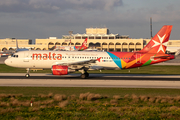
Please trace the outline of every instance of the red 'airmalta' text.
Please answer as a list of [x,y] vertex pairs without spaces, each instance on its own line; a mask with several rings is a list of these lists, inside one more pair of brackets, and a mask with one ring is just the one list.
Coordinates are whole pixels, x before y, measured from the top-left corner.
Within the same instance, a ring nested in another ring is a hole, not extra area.
[[33,53],[32,56],[33,61],[35,58],[37,60],[38,59],[42,60],[40,59],[45,60],[61,60],[62,59],[62,55],[60,54],[53,53],[49,52],[48,54],[44,53],[43,54],[39,53]]

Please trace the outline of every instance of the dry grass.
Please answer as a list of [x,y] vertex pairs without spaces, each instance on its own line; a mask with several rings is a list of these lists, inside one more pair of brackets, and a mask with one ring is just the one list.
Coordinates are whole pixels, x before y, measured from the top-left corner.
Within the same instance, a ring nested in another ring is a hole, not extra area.
[[176,110],[180,107],[174,106],[172,106],[167,109],[171,110],[169,111]]
[[114,112],[119,112],[120,111],[120,107],[109,107],[108,110]]
[[53,97],[53,93],[49,93],[47,96],[48,98],[52,98]]
[[35,101],[37,102],[33,102],[33,106],[37,106],[36,107],[41,105],[41,101]]
[[25,102],[21,102],[19,103],[23,106],[28,107],[30,106],[30,101],[26,101]]
[[121,98],[120,95],[115,95],[114,94],[113,99],[119,100]]
[[89,110],[91,112],[96,112],[97,110],[97,108],[95,107],[90,107]]
[[79,99],[82,100],[86,100],[88,96],[90,93],[91,92],[86,92],[88,93],[82,93],[79,95]]
[[5,98],[9,96],[6,94],[0,94],[0,98]]
[[[75,117],[80,116],[79,119],[88,118],[84,115],[88,114],[88,117],[92,115],[106,116],[107,119],[110,119],[114,117],[118,119],[117,117],[132,118],[139,118],[143,117],[143,119],[148,119],[142,116],[157,116],[161,119],[172,119],[175,117],[172,115],[176,115],[176,119],[180,112],[179,101],[179,96],[175,97],[165,96],[145,96],[147,95],[139,96],[132,94],[130,97],[128,94],[121,98],[120,95],[115,95],[109,99],[104,99],[105,97],[98,94],[91,93],[87,93],[81,93],[79,96],[79,100],[74,94],[69,96],[58,94],[53,95],[52,93],[47,95],[43,94],[38,94],[38,96],[29,96],[26,98],[16,98],[14,94],[3,95],[2,99],[0,103],[0,115],[16,114],[18,116],[13,119],[23,119],[23,117],[18,117],[19,113],[23,113],[26,108],[26,114],[31,113],[41,114],[43,110],[43,112],[47,112],[48,114],[52,112],[53,116],[58,115],[62,117],[66,117],[71,116],[73,120],[75,118],[71,115],[77,116]],[[42,117],[35,117],[31,119],[39,119]],[[33,101],[33,105],[31,108],[30,105],[31,101]],[[60,113],[55,113],[60,110]],[[46,99],[39,99],[44,98]]]
[[166,100],[165,98],[161,100],[161,103],[167,103],[167,98]]
[[102,104],[105,106],[109,105],[111,104],[107,101],[106,101]]
[[29,110],[29,112],[36,112],[40,110],[40,107],[30,107]]
[[88,101],[92,101],[97,100],[102,98],[100,94],[96,94],[90,93],[87,97],[87,98]]
[[69,103],[69,101],[67,100],[65,101],[63,101],[58,104],[58,106],[62,108],[68,105]]
[[9,103],[4,102],[0,102],[0,107],[8,107],[9,105]]
[[143,95],[140,95],[139,97],[141,101],[145,101],[143,100],[147,99],[147,96]]
[[15,99],[9,103],[13,106],[19,106],[20,104],[20,102],[16,99]]
[[12,108],[8,108],[4,109],[0,109],[0,114],[3,114],[10,113],[14,112],[14,109]]
[[139,99],[137,95],[133,94],[131,96],[133,100],[135,99]]
[[93,102],[91,101],[79,100],[77,100],[77,104],[80,105],[91,104]]
[[118,103],[118,100],[116,100],[112,99],[111,101],[110,99],[110,104],[113,105],[118,105],[119,101]]
[[38,94],[38,97],[43,98],[52,98],[53,97],[53,93],[49,93],[48,95],[42,94]]
[[154,103],[156,99],[155,97],[151,97],[149,98],[149,102],[150,102]]
[[178,96],[173,99],[178,102],[180,101],[180,96]]
[[71,100],[76,100],[76,95],[75,94],[68,96],[68,98],[66,99]]
[[62,101],[67,99],[66,95],[57,94],[55,95],[54,96],[54,100],[57,101]]
[[76,109],[79,111],[88,111],[90,109],[84,106],[80,106],[80,107]]
[[124,99],[128,99],[129,98],[129,94],[126,94],[124,97]]
[[45,105],[52,104],[54,102],[53,98],[52,100],[46,100],[41,102],[41,104]]

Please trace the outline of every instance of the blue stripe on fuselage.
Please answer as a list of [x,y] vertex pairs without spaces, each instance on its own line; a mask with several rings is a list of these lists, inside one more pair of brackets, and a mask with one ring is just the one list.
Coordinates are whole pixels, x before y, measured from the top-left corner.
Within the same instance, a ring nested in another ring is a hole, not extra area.
[[[117,56],[109,52],[107,52],[111,58],[113,58],[112,60],[116,63],[117,66],[122,69],[121,61],[122,60],[117,57]],[[119,59],[113,59],[116,58],[117,58]]]

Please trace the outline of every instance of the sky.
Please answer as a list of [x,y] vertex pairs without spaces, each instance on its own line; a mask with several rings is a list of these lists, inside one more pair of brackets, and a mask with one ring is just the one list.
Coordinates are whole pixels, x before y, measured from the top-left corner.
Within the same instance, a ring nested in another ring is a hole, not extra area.
[[129,35],[130,38],[150,38],[150,17],[152,17],[153,25],[153,36],[157,33],[163,25],[173,25],[170,40],[180,40],[180,4],[180,0],[117,0],[0,0],[0,39],[9,38],[30,39],[34,40],[37,38],[42,38],[55,37],[62,38],[62,35],[68,35],[68,31],[73,31],[74,34],[78,33],[82,34],[86,32],[85,29],[92,27],[96,28],[107,27],[110,31],[110,33],[122,35]]

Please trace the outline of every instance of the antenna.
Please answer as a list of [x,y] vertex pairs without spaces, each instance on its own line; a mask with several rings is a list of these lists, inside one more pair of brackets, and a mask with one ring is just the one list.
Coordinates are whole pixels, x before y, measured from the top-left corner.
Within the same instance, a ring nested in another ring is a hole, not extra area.
[[150,17],[150,28],[151,40],[153,38],[152,33],[152,17]]

